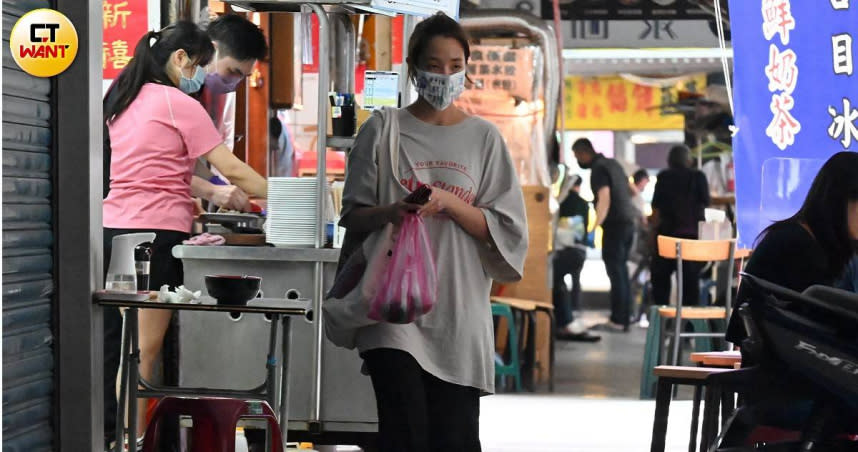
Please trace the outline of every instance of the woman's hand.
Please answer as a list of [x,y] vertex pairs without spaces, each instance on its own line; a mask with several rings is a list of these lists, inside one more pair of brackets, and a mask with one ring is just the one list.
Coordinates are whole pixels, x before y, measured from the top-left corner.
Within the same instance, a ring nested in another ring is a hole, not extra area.
[[452,193],[437,187],[432,187],[432,192],[429,201],[418,210],[418,214],[424,217],[434,216],[443,213],[453,220],[469,234],[481,242],[486,242],[490,240],[488,225],[482,210],[462,200]]
[[232,185],[225,185],[223,186],[216,186],[213,191],[210,201],[220,207],[229,210],[235,210],[245,212],[250,210],[250,204],[248,195],[239,187]]
[[428,202],[420,207],[417,213],[423,217],[430,217],[441,213],[445,213],[446,210],[452,208],[458,203],[462,203],[462,201],[451,193],[440,188],[432,187],[432,191]]
[[401,200],[387,207],[387,222],[397,225],[401,224],[402,220],[407,214],[413,213],[417,213],[421,210],[421,205],[408,203],[403,200]]

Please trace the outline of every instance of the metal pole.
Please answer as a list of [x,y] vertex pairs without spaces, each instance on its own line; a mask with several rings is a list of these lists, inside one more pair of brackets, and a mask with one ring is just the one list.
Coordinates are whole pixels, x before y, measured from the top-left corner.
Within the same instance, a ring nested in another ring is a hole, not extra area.
[[[736,245],[735,239],[731,239],[729,244],[730,248],[728,259],[729,260],[728,265],[726,290],[725,299],[725,320],[728,324],[729,322],[732,310],[732,301],[733,279]],[[726,333],[725,336],[725,341],[727,344],[727,350],[732,351],[734,347],[732,342],[726,341]]]
[[332,54],[330,60],[333,65],[333,87],[336,92],[354,93],[355,89],[355,76],[356,44],[354,25],[348,15],[341,13],[331,13],[331,32]]
[[403,34],[402,57],[402,67],[400,77],[400,85],[401,107],[406,107],[412,102],[410,88],[410,81],[408,78],[407,62],[409,42],[411,32],[415,26],[415,18],[410,15],[404,15],[403,22]]
[[[136,448],[137,434],[137,419],[139,372],[139,364],[140,354],[138,338],[139,334],[137,309],[133,308],[129,308],[126,313],[127,325],[128,325],[130,334],[131,354],[128,358],[130,367],[129,368],[130,381],[128,387],[128,438],[129,448]],[[118,438],[117,441],[122,441],[122,438]],[[121,418],[116,420],[121,423]]]
[[127,389],[128,387],[129,361],[131,357],[129,352],[131,344],[127,313],[123,314],[122,334],[120,358],[120,387],[116,413],[115,442],[114,452],[123,452],[123,442],[125,422],[125,416],[128,397]]
[[281,351],[281,371],[280,394],[280,423],[284,447],[287,442],[289,417],[288,407],[289,402],[288,374],[290,366],[291,327],[291,320],[289,316],[283,316],[283,323]]
[[679,357],[681,327],[681,312],[683,300],[683,276],[681,248],[681,241],[677,240],[676,247],[676,253],[677,269],[676,273],[677,277],[677,301],[675,323],[674,327],[675,329],[672,359],[671,365],[679,365]]
[[[326,172],[327,128],[327,97],[330,86],[330,64],[329,55],[330,23],[325,11],[319,4],[307,4],[318,17],[319,27],[319,47],[318,52],[319,70],[317,146],[317,231],[315,243],[316,248],[323,248],[325,239],[325,219],[324,215],[327,190]],[[314,325],[314,331],[312,357],[312,372],[311,393],[313,397],[310,413],[310,422],[318,424],[320,420],[321,402],[322,343],[323,345],[322,312],[321,304],[323,295],[323,265],[320,261],[315,263],[313,310],[316,314],[313,319]]]
[[277,398],[277,394],[276,390],[277,386],[276,378],[277,360],[276,350],[277,344],[277,338],[279,318],[279,314],[272,314],[271,324],[269,334],[269,346],[266,363],[266,377],[265,386],[266,398],[272,408],[276,407]]

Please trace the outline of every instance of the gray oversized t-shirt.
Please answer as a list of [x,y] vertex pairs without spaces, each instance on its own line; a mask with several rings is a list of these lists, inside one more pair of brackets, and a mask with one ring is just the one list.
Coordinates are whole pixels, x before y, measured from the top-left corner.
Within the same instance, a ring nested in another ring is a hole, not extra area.
[[494,350],[493,327],[489,298],[492,279],[514,281],[521,278],[527,247],[527,227],[522,191],[504,141],[496,127],[483,119],[473,116],[453,126],[436,126],[419,120],[406,110],[392,112],[399,117],[399,183],[394,178],[390,163],[388,140],[381,136],[384,125],[380,115],[373,115],[361,129],[348,159],[348,169],[343,198],[343,217],[355,207],[386,205],[403,198],[421,182],[448,190],[467,202],[483,210],[493,243],[483,244],[468,234],[453,220],[442,215],[426,219],[438,274],[438,299],[433,310],[413,323],[404,325],[380,323],[361,328],[357,333],[356,342],[360,352],[381,348],[399,349],[410,353],[425,371],[447,382],[476,388],[486,393],[494,393]]

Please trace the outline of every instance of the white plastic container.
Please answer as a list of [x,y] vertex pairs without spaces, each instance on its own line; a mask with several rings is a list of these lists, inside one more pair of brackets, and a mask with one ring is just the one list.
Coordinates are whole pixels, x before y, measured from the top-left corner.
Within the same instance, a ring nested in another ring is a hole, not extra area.
[[236,429],[235,452],[249,452],[249,447],[248,442],[244,434],[244,429],[240,427]]

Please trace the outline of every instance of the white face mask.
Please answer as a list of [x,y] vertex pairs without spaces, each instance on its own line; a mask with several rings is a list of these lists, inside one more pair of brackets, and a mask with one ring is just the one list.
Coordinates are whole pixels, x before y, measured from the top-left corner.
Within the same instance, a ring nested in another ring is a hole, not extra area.
[[422,97],[434,108],[440,112],[446,109],[465,91],[465,70],[449,75],[429,72],[417,69],[415,78],[416,92]]

